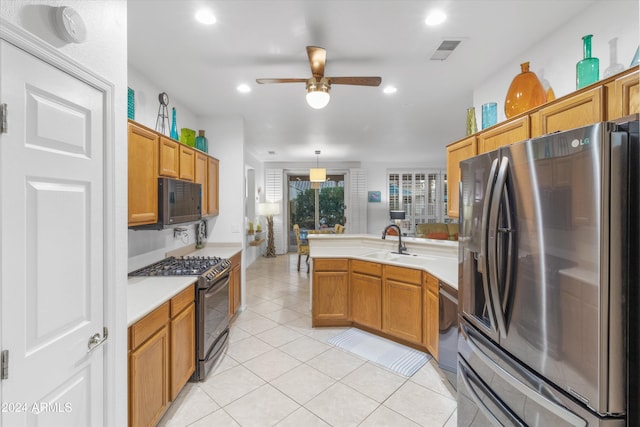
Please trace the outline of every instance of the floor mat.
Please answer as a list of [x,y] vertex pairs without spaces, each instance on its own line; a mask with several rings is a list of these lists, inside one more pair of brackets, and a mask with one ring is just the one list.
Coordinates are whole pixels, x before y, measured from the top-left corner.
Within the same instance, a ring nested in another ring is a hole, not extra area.
[[370,361],[402,375],[410,377],[432,358],[430,355],[412,348],[396,343],[392,341],[355,328],[351,328],[327,340],[329,343],[353,353]]

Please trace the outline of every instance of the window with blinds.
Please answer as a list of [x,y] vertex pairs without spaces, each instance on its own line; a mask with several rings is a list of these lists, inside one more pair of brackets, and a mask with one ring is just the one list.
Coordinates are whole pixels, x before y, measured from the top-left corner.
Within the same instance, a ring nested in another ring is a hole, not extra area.
[[405,219],[402,223],[402,231],[406,233],[414,233],[416,224],[443,222],[448,222],[446,204],[446,170],[409,170],[405,171],[387,171],[388,183],[387,187],[388,193],[388,210],[405,210]]

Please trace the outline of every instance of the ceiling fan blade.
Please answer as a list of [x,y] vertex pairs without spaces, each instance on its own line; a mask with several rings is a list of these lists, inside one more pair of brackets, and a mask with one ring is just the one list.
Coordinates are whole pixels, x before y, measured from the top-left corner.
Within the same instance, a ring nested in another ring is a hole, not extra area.
[[327,80],[332,84],[360,85],[365,86],[379,86],[381,83],[381,77],[327,77]]
[[308,79],[298,78],[264,78],[260,79],[256,79],[256,82],[259,84],[286,83],[306,83]]
[[324,48],[312,46],[308,46],[306,47],[309,59],[310,66],[312,73],[313,77],[318,81],[324,77],[324,72],[326,61],[326,51]]

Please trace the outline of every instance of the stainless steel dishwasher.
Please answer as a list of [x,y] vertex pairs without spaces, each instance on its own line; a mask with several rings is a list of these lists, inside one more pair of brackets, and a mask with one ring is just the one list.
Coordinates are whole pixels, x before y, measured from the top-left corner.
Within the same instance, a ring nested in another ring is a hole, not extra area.
[[443,282],[439,282],[439,335],[438,346],[439,366],[447,378],[452,387],[457,390],[457,352],[458,330],[458,290]]

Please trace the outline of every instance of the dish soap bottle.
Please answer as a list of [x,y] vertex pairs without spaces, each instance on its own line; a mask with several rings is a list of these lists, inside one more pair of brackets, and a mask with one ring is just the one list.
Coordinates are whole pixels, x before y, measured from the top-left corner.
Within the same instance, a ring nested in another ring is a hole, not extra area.
[[580,89],[586,86],[596,82],[599,80],[599,59],[597,58],[591,57],[591,43],[592,35],[585,35],[583,38],[583,50],[584,58],[576,64],[576,89]]
[[175,140],[179,140],[179,138],[177,130],[176,115],[176,110],[174,106],[172,109],[172,122],[170,130],[170,137]]
[[196,149],[197,149],[206,153],[208,153],[208,141],[206,137],[205,136],[205,132],[204,130],[200,130],[198,131],[198,135],[196,138]]

